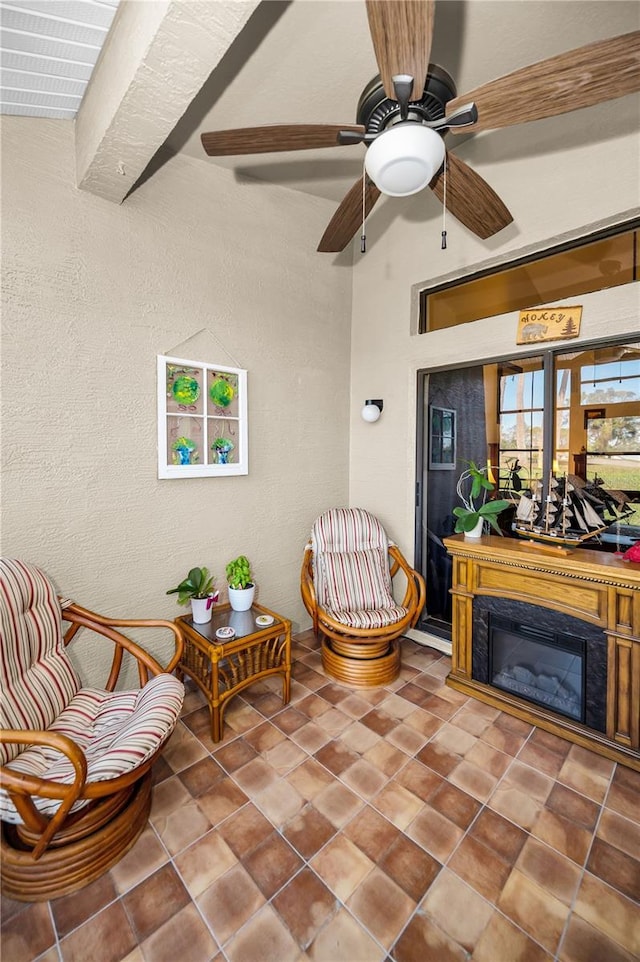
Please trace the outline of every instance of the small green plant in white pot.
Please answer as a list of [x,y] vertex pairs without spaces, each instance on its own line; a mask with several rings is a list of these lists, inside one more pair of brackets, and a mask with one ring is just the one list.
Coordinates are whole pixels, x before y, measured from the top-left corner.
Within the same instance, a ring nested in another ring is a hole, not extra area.
[[251,574],[250,563],[246,556],[242,555],[229,562],[225,568],[228,587],[229,602],[234,611],[245,611],[251,608],[254,599],[255,589]]
[[494,490],[495,486],[488,478],[487,468],[479,468],[474,461],[466,461],[467,467],[461,474],[457,483],[456,490],[464,507],[457,506],[452,509],[456,518],[455,531],[459,533],[463,532],[466,539],[480,539],[485,520],[498,534],[502,534],[497,522],[497,516],[511,504],[505,499],[487,500],[488,493]]
[[191,602],[193,623],[198,624],[204,624],[211,621],[213,605],[218,601],[218,593],[214,591],[215,580],[206,567],[195,567],[190,570],[186,578],[174,588],[168,590],[166,594],[178,594],[177,603],[185,606]]

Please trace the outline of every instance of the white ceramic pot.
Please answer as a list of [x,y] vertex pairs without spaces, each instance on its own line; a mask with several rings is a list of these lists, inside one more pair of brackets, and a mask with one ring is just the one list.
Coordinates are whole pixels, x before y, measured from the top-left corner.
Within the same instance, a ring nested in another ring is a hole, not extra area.
[[228,591],[229,601],[231,606],[234,611],[246,611],[251,608],[254,599],[255,591],[255,584],[249,584],[245,589],[236,589],[229,587]]
[[484,519],[481,516],[474,528],[469,531],[465,533],[464,537],[468,540],[477,540],[481,538],[483,530]]
[[213,607],[213,599],[211,597],[201,599],[192,597],[191,601],[192,619],[195,624],[205,624],[211,622]]

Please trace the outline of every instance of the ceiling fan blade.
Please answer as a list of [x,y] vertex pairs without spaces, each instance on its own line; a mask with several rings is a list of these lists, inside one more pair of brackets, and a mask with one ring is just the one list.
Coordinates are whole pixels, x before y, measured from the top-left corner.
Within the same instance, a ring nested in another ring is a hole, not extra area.
[[[485,180],[463,161],[452,153],[448,153],[447,158],[446,209],[458,220],[481,239],[486,239],[492,236],[512,222],[514,219],[502,201]],[[444,168],[429,185],[440,201],[444,203]]]
[[[350,189],[341,202],[325,231],[317,249],[320,252],[338,252],[343,250],[353,237],[362,223],[363,178],[364,174]],[[370,179],[366,176],[365,197],[365,217],[370,212],[380,196],[380,191]]]
[[552,116],[615,99],[640,90],[640,30],[620,36],[595,42],[525,67],[479,87],[463,96],[450,100],[446,106],[447,115],[469,100],[475,102],[479,114],[477,123],[454,132],[465,132],[499,128]]
[[251,154],[331,147],[341,145],[337,135],[342,131],[352,131],[363,134],[367,131],[363,125],[343,124],[296,124],[292,125],[271,125],[201,133],[201,141],[205,152],[210,156],[222,156],[240,154]]
[[434,9],[434,0],[367,0],[366,5],[371,35],[376,59],[386,95],[393,100],[397,99],[393,82],[393,75],[410,75],[413,79],[413,89],[410,100],[419,100],[423,92],[429,61],[433,31]]

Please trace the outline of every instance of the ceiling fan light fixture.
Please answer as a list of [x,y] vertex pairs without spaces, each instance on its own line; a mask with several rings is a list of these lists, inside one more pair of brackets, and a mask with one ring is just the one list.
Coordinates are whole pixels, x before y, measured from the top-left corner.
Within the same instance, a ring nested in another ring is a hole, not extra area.
[[368,148],[365,160],[365,168],[369,177],[382,193],[391,196],[406,196],[416,193],[428,185],[443,164],[445,156],[445,147],[442,137],[432,129],[415,122],[397,124],[379,135]]

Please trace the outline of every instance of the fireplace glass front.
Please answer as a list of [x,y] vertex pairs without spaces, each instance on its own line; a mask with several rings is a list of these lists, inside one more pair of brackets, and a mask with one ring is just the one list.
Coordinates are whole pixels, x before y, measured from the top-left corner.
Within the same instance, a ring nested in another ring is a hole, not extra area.
[[584,722],[585,690],[585,644],[583,639],[491,615],[489,627],[489,676],[491,685],[580,722]]

